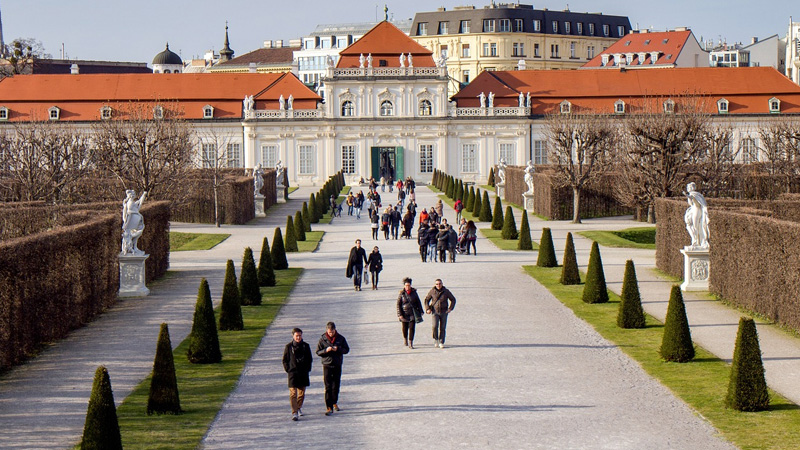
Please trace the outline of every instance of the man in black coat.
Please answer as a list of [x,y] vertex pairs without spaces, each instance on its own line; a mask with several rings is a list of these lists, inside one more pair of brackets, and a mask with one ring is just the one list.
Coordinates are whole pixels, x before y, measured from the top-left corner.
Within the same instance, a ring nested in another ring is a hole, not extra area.
[[427,223],[422,223],[418,229],[418,238],[419,252],[423,263],[426,262],[427,257],[428,241],[428,228]]
[[449,241],[447,225],[440,225],[437,235],[437,242],[438,262],[446,262],[446,252],[448,248],[448,241]]
[[455,253],[456,247],[458,243],[458,235],[451,225],[447,224],[448,240],[448,247],[449,261],[453,264],[455,261]]
[[444,286],[441,279],[436,279],[434,286],[425,297],[424,302],[427,314],[433,314],[433,339],[436,341],[435,346],[443,349],[446,335],[446,328],[448,315],[453,309],[456,303],[456,300],[452,293]]
[[346,275],[348,278],[352,277],[354,284],[354,291],[361,291],[362,276],[365,263],[367,263],[367,258],[365,250],[361,246],[361,240],[356,238],[354,247],[352,247],[349,256],[346,271]]
[[390,214],[391,234],[394,240],[398,239],[398,233],[402,216],[397,206],[394,206]]
[[292,420],[297,421],[303,414],[301,409],[303,405],[306,387],[310,386],[310,381],[309,374],[312,368],[313,357],[309,345],[302,338],[302,330],[296,327],[292,331],[293,340],[285,346],[283,358],[283,366],[288,375],[288,383],[292,413]]
[[341,335],[337,333],[334,322],[328,322],[326,326],[326,332],[321,336],[317,347],[316,354],[322,358],[325,391],[324,395],[327,409],[325,414],[328,416],[332,415],[334,411],[339,411],[338,400],[342,369],[343,355],[349,353],[349,347],[345,338]]

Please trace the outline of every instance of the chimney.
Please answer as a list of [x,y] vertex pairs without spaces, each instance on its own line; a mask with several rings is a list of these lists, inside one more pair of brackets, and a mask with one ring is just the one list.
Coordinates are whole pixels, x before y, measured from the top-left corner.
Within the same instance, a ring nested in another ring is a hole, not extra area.
[[257,73],[256,63],[254,62],[250,62],[249,65],[249,73]]
[[273,41],[271,40],[265,40],[264,43],[264,48],[273,48]]
[[79,73],[79,66],[75,63],[73,63],[70,67],[70,73],[74,75],[80,74]]
[[757,43],[759,39],[757,38],[759,37],[752,37],[751,41],[751,45]]
[[275,43],[275,48],[282,48],[283,46],[283,41],[282,39],[280,40],[276,40]]

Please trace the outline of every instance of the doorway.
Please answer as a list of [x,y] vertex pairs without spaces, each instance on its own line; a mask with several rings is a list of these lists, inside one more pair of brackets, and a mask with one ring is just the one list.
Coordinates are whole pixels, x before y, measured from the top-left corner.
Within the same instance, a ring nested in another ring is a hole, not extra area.
[[404,153],[402,147],[371,147],[371,160],[372,164],[371,171],[371,176],[378,181],[382,177],[396,181],[400,179],[404,178]]

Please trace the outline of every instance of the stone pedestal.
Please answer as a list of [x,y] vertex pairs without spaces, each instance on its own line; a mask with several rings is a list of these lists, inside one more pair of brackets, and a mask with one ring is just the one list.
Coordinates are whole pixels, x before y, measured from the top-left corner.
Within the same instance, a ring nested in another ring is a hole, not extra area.
[[709,249],[705,248],[697,248],[688,246],[680,250],[684,257],[684,281],[680,287],[682,291],[709,291],[709,286],[710,268]]
[[264,206],[264,201],[265,197],[259,194],[254,197],[255,216],[260,217],[265,215]]
[[523,206],[527,212],[532,213],[534,212],[534,195],[531,193],[527,193],[527,192],[522,194],[523,198]]
[[279,201],[283,198],[284,202],[288,201],[288,197],[287,190],[286,186],[282,185],[283,184],[278,184],[277,186],[276,184],[277,194],[277,200]]
[[149,290],[145,285],[145,262],[149,255],[119,255],[120,278],[120,285],[118,297],[140,297],[149,295]]
[[497,185],[496,183],[496,195],[501,199],[505,200],[504,193],[505,195],[505,185],[503,182],[502,184],[498,183]]

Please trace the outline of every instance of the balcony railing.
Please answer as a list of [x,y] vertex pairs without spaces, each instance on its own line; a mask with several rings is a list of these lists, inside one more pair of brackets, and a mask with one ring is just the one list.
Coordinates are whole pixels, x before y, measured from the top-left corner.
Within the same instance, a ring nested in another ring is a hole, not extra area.
[[261,110],[245,111],[245,119],[284,119],[307,118],[320,118],[324,117],[323,111],[314,109],[315,110]]
[[367,68],[328,68],[327,73],[327,78],[342,77],[392,77],[405,76],[428,77],[447,77],[446,67],[369,67]]

